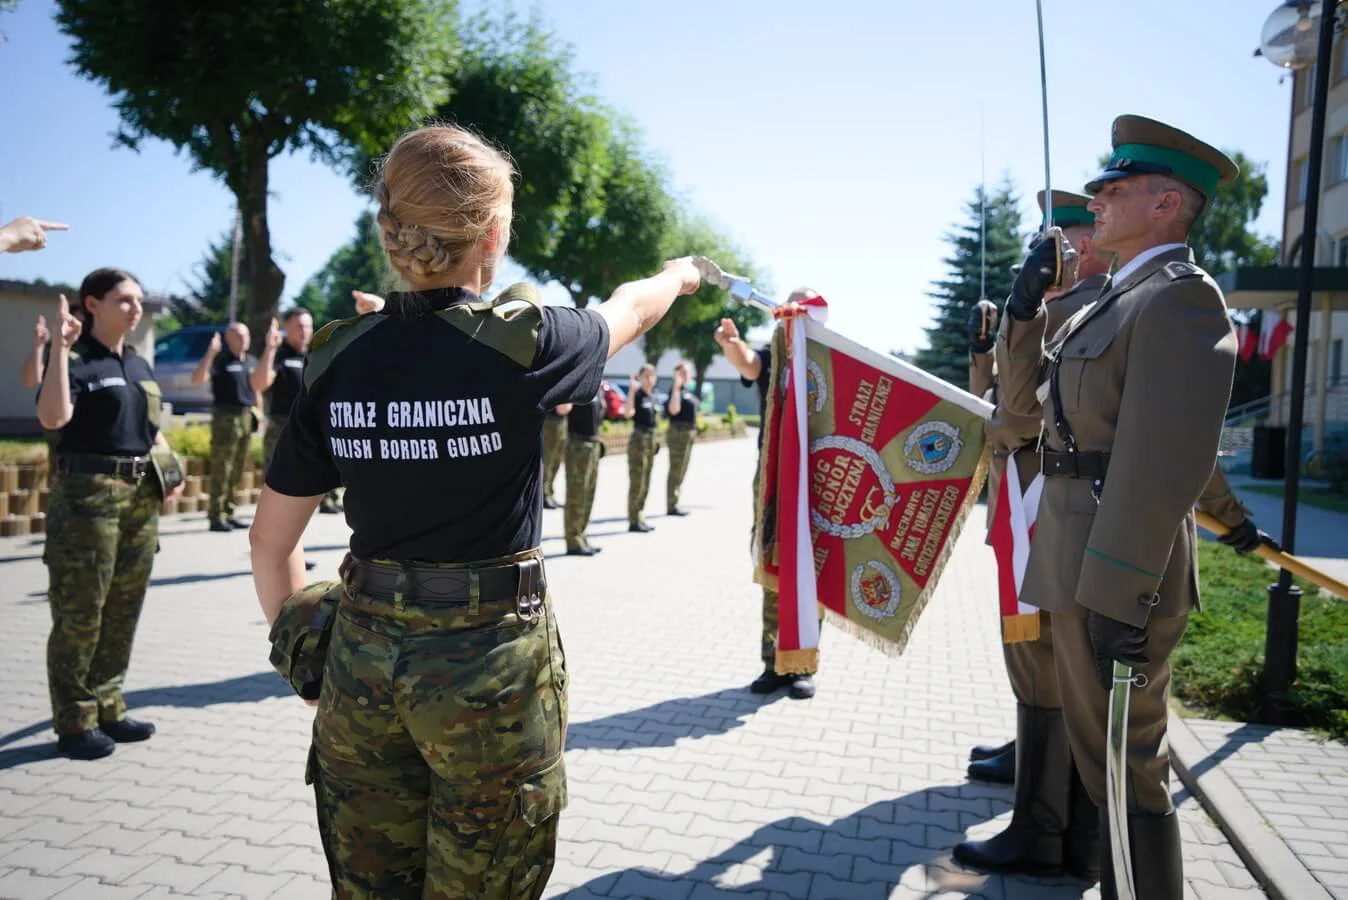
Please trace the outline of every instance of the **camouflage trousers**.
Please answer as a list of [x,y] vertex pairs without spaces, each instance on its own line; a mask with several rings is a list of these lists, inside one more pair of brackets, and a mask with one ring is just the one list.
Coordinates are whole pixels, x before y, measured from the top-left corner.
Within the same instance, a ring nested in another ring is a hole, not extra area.
[[498,900],[540,897],[553,869],[559,816],[568,802],[563,750],[567,720],[567,677],[564,652],[550,598],[531,622],[518,617],[515,597],[482,597],[475,611],[467,602],[409,598],[401,602],[348,592],[341,602],[325,666],[308,775],[315,787],[319,829],[331,874],[334,897],[344,900],[386,900],[469,897]]
[[543,492],[545,500],[555,501],[554,484],[565,454],[567,435],[567,425],[565,417],[549,415],[545,417],[543,433]]
[[[762,659],[766,666],[771,667],[775,665],[779,622],[779,594],[775,591],[764,588],[763,593],[761,652]],[[824,608],[821,604],[818,608],[818,620],[821,626],[824,618]]]
[[669,453],[669,467],[667,483],[667,510],[671,511],[677,508],[680,495],[681,486],[686,475],[693,445],[696,437],[696,428],[692,426],[670,425],[667,437]]
[[212,409],[211,430],[211,453],[208,516],[211,522],[234,516],[235,498],[246,461],[252,433],[252,410],[216,407]]
[[628,510],[629,524],[636,525],[644,522],[642,513],[648,495],[654,458],[658,449],[658,444],[655,431],[634,428],[629,439],[627,451],[629,475]]
[[574,549],[589,546],[584,534],[589,523],[597,481],[597,468],[604,449],[600,440],[571,437],[567,441],[565,458],[566,470],[566,491],[564,511],[564,532],[567,549]]
[[100,723],[121,720],[126,711],[122,688],[157,546],[157,528],[163,497],[152,474],[134,483],[110,475],[64,474],[53,483],[48,506],[48,537],[44,557],[49,573],[48,597],[53,623],[47,650],[48,682],[55,730],[62,735],[91,730]]
[[[270,416],[263,435],[262,450],[262,469],[264,477],[274,453],[282,431],[287,421],[288,416]],[[335,489],[324,496],[322,503],[326,506],[337,506],[340,501],[339,489]]]

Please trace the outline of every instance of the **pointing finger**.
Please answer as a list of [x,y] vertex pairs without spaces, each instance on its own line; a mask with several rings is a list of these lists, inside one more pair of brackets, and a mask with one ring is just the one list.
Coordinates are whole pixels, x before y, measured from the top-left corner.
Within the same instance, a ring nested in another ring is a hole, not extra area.
[[68,231],[70,227],[68,224],[48,221],[44,220],[35,220],[37,225],[45,230],[62,231]]
[[62,317],[69,315],[69,306],[67,298],[64,294],[59,294],[59,301],[58,310]]

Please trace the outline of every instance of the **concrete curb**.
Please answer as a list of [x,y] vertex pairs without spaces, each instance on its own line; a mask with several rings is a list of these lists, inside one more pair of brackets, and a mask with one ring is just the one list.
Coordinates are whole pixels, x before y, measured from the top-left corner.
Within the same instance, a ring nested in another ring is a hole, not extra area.
[[1168,735],[1172,766],[1182,782],[1199,800],[1231,842],[1232,846],[1260,885],[1273,900],[1333,900],[1332,896],[1306,867],[1228,776],[1216,765],[1195,776],[1194,772],[1208,754],[1201,741],[1179,714],[1172,710],[1169,717]]

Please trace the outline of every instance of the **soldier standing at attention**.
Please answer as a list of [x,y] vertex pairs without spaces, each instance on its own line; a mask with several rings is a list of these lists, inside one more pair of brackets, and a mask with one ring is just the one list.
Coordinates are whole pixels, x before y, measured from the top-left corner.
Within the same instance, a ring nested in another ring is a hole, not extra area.
[[[1187,235],[1219,185],[1236,177],[1237,167],[1219,151],[1170,126],[1138,116],[1121,116],[1112,125],[1113,154],[1105,170],[1086,186],[1095,218],[1094,243],[1117,257],[1118,268],[1097,301],[1049,336],[1043,291],[1057,279],[1057,253],[1050,239],[1033,245],[1006,305],[997,352],[1005,405],[1014,415],[1043,415],[1045,484],[1023,591],[1052,616],[1052,640],[1068,736],[1083,783],[1097,807],[1106,808],[1105,769],[1109,694],[1115,660],[1132,666],[1135,675],[1127,734],[1128,823],[1137,896],[1155,900],[1177,900],[1184,894],[1180,834],[1171,799],[1166,738],[1169,659],[1198,600],[1193,507],[1210,483],[1231,387],[1237,344],[1221,291],[1194,262]],[[1114,897],[1114,878],[1108,846],[1101,848],[1103,897]]]
[[236,494],[256,423],[256,397],[250,376],[257,363],[246,354],[250,343],[249,329],[241,323],[233,323],[226,329],[223,353],[219,333],[213,336],[207,351],[192,375],[192,384],[203,384],[210,378],[212,397],[210,488],[208,516],[211,532],[225,532],[248,526],[234,517]]
[[667,483],[667,514],[673,516],[684,516],[688,513],[679,507],[680,490],[687,471],[693,445],[697,435],[697,417],[699,401],[698,396],[686,389],[690,382],[691,368],[686,361],[678,363],[675,367],[670,395],[666,405],[666,412],[669,417],[668,444],[669,452],[669,469]]
[[548,411],[545,418],[543,437],[543,484],[545,509],[555,509],[559,506],[555,498],[554,484],[565,454],[567,431],[565,414],[555,408]]
[[72,316],[63,295],[50,355],[35,406],[41,427],[56,434],[57,479],[53,482],[48,509],[48,535],[44,558],[49,571],[49,601],[53,622],[47,650],[48,681],[59,752],[77,759],[97,759],[114,752],[116,743],[142,741],[154,734],[154,725],[128,718],[122,688],[157,546],[158,518],[165,496],[158,469],[150,458],[151,446],[168,447],[159,428],[162,397],[151,368],[125,341],[141,319],[143,290],[135,278],[122,270],[104,268],[88,274],[80,286],[78,311]]
[[567,671],[541,555],[541,436],[546,410],[564,403],[586,403],[598,393],[605,360],[660,319],[678,295],[696,291],[701,279],[690,259],[667,262],[658,275],[619,286],[607,303],[583,309],[544,306],[530,285],[515,285],[488,302],[481,299],[506,252],[512,210],[513,168],[503,155],[463,128],[433,125],[404,134],[383,161],[375,192],[382,240],[392,266],[412,290],[389,294],[382,312],[331,323],[314,335],[299,396],[275,452],[251,532],[253,571],[259,602],[269,623],[303,584],[299,538],[323,495],[340,483],[346,485],[346,514],[353,533],[321,684],[309,770],[335,897],[447,897],[522,900],[540,897],[553,869],[558,820],[567,798],[563,748],[567,717]]
[[604,455],[604,446],[599,436],[599,429],[604,417],[604,401],[601,393],[597,391],[593,399],[557,408],[565,411],[568,432],[565,455],[566,475],[566,493],[564,511],[564,533],[568,555],[589,557],[601,552],[603,548],[591,545],[585,536],[591,513],[597,481],[598,460]]
[[[786,687],[792,699],[809,699],[815,695],[817,689],[809,673],[777,673],[776,666],[779,597],[776,591],[763,587],[762,592],[762,623],[760,647],[764,670],[750,685],[750,692],[757,694],[767,694]],[[731,319],[723,318],[713,337],[725,357],[741,376],[741,382],[745,387],[756,386],[758,395],[760,416],[766,417],[768,393],[771,381],[772,361],[770,344],[754,352],[740,337],[737,327]],[[789,296],[788,302],[816,295],[812,290],[800,289]],[[756,464],[753,486],[755,506],[758,502],[760,459]],[[762,454],[765,419],[758,432],[758,452]],[[819,606],[819,620],[822,625],[823,608]]]
[[[1008,828],[987,841],[965,841],[954,848],[954,859],[967,865],[998,871],[1037,874],[1069,873],[1092,880],[1098,876],[1097,810],[1082,787],[1071,758],[1054,661],[1050,613],[1041,611],[1039,639],[1002,644],[1008,676],[1017,702],[1016,739],[1002,748],[974,748],[969,777],[1016,786],[1013,818]],[[1002,478],[1011,452],[1016,452],[1017,473],[1023,491],[1041,470],[1037,448],[1042,421],[1040,416],[1017,416],[1008,411],[999,394],[994,362],[997,309],[989,300],[980,300],[970,318],[970,391],[996,405],[985,434],[992,453],[988,479],[989,540]],[[1107,278],[1113,255],[1100,249],[1093,239],[1094,217],[1087,207],[1090,197],[1054,190],[1052,224],[1061,228],[1078,254],[1078,281],[1067,290],[1045,297],[1046,333],[1053,333],[1066,320],[1097,297]],[[1037,200],[1043,212],[1045,196],[1041,190]],[[1037,600],[1027,593],[1024,599],[1033,605]]]
[[627,448],[629,471],[628,513],[630,532],[645,533],[655,529],[644,520],[642,514],[648,494],[654,457],[658,449],[656,430],[657,421],[656,404],[653,396],[656,380],[655,365],[646,363],[630,378],[623,415],[632,421],[632,429]]

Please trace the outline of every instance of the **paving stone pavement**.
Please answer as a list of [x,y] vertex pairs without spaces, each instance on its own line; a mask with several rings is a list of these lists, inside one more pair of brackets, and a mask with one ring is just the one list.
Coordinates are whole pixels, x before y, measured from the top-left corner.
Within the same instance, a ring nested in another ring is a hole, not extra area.
[[[755,442],[741,439],[696,447],[683,499],[692,516],[677,520],[660,515],[667,454],[658,456],[649,510],[656,532],[639,536],[625,531],[626,466],[620,457],[602,462],[591,536],[606,552],[590,560],[564,557],[560,512],[545,513],[545,545],[572,679],[567,760],[571,793],[548,897],[708,898],[1096,898],[1099,890],[1065,879],[1004,878],[965,871],[949,859],[956,841],[997,832],[1009,820],[1011,788],[968,783],[963,775],[969,746],[1011,737],[1015,713],[998,646],[991,551],[982,545],[982,509],[971,519],[943,582],[902,658],[890,658],[826,628],[816,699],[755,698],[744,688],[758,673],[759,593],[749,580],[749,490]],[[245,534],[211,535],[200,515],[167,520],[126,688],[133,713],[158,723],[158,735],[94,763],[78,763],[53,756],[43,661],[48,621],[40,539],[0,539],[0,619],[8,636],[0,660],[7,701],[0,708],[0,899],[319,898],[329,896],[310,795],[302,777],[312,715],[267,665],[266,629],[252,592]],[[1209,900],[1263,896],[1221,833],[1176,780],[1190,899]],[[341,517],[319,515],[305,534],[316,577],[332,577],[348,536]]]
[[1187,723],[1210,756],[1201,766],[1217,765],[1308,870],[1336,900],[1348,900],[1348,746],[1334,741],[1322,741],[1302,730],[1244,723],[1188,719]]

